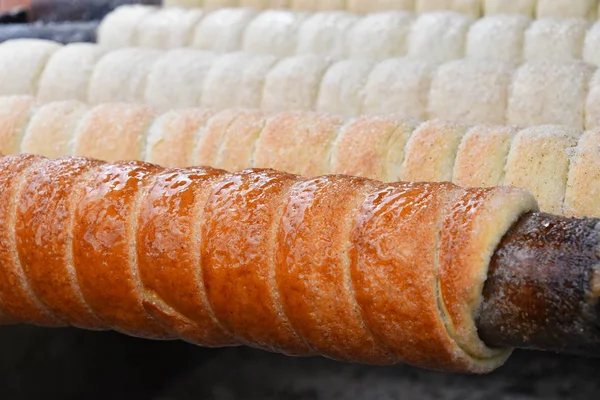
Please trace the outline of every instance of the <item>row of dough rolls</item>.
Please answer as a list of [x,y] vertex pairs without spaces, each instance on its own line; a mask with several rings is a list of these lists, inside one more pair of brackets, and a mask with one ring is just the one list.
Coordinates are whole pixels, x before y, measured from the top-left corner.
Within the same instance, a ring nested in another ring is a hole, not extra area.
[[600,123],[600,73],[597,68],[580,61],[548,62],[534,62],[517,65],[508,62],[462,59],[441,64],[412,58],[396,58],[378,62],[359,60],[344,60],[336,62],[314,55],[300,55],[279,59],[273,56],[242,53],[219,54],[189,49],[167,51],[133,48],[105,51],[94,44],[77,44],[61,46],[53,42],[34,40],[14,40],[0,45],[0,95],[35,95],[43,102],[74,99],[93,104],[112,102],[144,103],[163,110],[186,107],[198,107],[222,109],[241,107],[273,112],[289,110],[309,110],[346,116],[395,114],[403,117],[424,120],[437,118],[474,124],[486,124],[532,126],[546,124],[564,125],[581,130],[596,128]]
[[246,345],[296,356],[321,355],[343,361],[388,365],[400,362],[445,371],[484,373],[499,367],[510,354],[510,349],[490,349],[479,339],[475,323],[492,254],[506,232],[524,214],[538,208],[528,191],[512,188],[465,189],[446,183],[386,183],[354,177],[337,175],[307,178],[271,170],[248,170],[232,173],[209,168],[165,169],[152,164],[130,161],[111,164],[83,158],[48,159],[34,155],[1,156],[0,162],[0,322],[75,327],[97,330],[113,329],[126,334],[153,339],[181,339],[203,346]]
[[542,210],[553,214],[581,217],[600,217],[600,212],[600,130],[583,132],[575,129],[549,125],[526,128],[503,126],[472,126],[435,120],[420,122],[395,116],[363,116],[349,120],[335,115],[296,111],[273,113],[241,109],[216,110],[206,109],[183,109],[160,113],[146,106],[115,103],[92,106],[73,101],[38,104],[30,96],[0,97],[0,154],[32,153],[51,157],[74,155],[90,157],[109,161],[124,160],[142,160],[169,167],[203,165],[235,171],[250,168],[271,168],[308,177],[329,174],[345,174],[392,182],[400,181],[451,182],[464,187],[514,186],[530,190],[535,196]]
[[468,57],[518,62],[522,61],[582,59],[596,65],[600,65],[600,22],[593,23],[581,18],[546,18],[535,20],[519,15],[499,15],[476,19],[454,12],[437,12],[418,15],[402,11],[374,13],[361,16],[346,12],[319,12],[312,14],[291,11],[273,10],[258,12],[248,8],[229,8],[211,12],[173,8],[157,9],[134,6],[126,6],[118,9],[104,19],[98,31],[98,43],[106,48],[139,47],[166,49],[189,47],[221,53],[235,51],[271,54],[282,57],[298,54],[316,54],[336,59],[344,58],[381,60],[394,57],[407,56],[441,62]]
[[380,11],[397,10],[414,11],[418,13],[445,10],[455,11],[478,17],[482,15],[505,14],[521,14],[533,17],[578,17],[594,19],[598,16],[599,0],[593,0],[442,0],[164,0],[164,6],[169,7],[201,7],[209,9],[214,9],[226,7],[252,7],[258,9],[281,8],[289,8],[300,11],[345,10],[357,13],[367,13]]

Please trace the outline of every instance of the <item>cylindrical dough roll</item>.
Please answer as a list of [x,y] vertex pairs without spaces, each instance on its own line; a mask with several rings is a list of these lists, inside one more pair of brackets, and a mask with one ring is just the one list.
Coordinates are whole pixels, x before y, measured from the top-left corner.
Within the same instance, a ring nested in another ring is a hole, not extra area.
[[480,17],[482,13],[482,9],[481,0],[416,0],[416,13],[425,13],[429,12],[449,10],[458,12],[476,17]]
[[598,8],[598,0],[571,0],[566,2],[562,0],[537,0],[537,18],[550,17],[557,17],[562,18],[573,17],[577,17],[591,19],[596,19]]
[[216,59],[205,80],[201,102],[202,106],[220,109],[236,107],[259,109],[261,105],[266,77],[278,60],[276,56],[244,53],[225,54]]
[[105,49],[93,44],[79,43],[75,43],[63,47],[54,53],[48,62],[40,79],[37,95],[40,102],[45,102],[75,99],[84,102],[88,102],[88,92],[92,73],[96,64],[105,53]]
[[453,12],[434,12],[420,15],[413,24],[409,35],[408,46],[408,55],[419,59],[441,62],[456,59],[463,58],[465,54],[466,42],[467,33],[473,21],[470,17]]
[[290,56],[295,54],[298,42],[298,35],[300,27],[306,18],[306,14],[296,12],[280,10],[269,10],[261,13],[249,23],[244,34],[242,49],[247,52],[262,54],[271,54],[281,57]]
[[597,50],[600,48],[600,21],[596,21],[590,28],[587,32],[585,36],[582,56],[583,60],[593,65],[600,66],[600,51]]
[[339,117],[324,115],[308,112],[283,112],[275,115],[268,120],[258,140],[254,157],[255,167],[260,168],[272,168],[297,174],[308,177],[321,175],[329,173],[331,167],[330,162],[330,153],[344,121]]
[[39,80],[48,61],[52,55],[62,47],[60,44],[49,41],[34,39],[17,39],[0,44],[0,95],[34,95],[37,93]]
[[597,70],[592,77],[590,81],[588,86],[589,92],[586,100],[585,107],[585,129],[587,130],[594,129],[600,126],[600,72]]
[[146,106],[122,103],[101,104],[88,111],[79,124],[75,134],[73,150],[73,155],[111,161],[126,160],[141,160],[145,159],[146,138],[148,130],[156,116],[154,110]]
[[163,53],[152,66],[148,74],[144,97],[145,103],[154,106],[161,110],[199,106],[202,98],[204,84],[217,57],[213,53],[190,49],[179,49]]
[[44,104],[38,107],[28,126],[21,145],[20,152],[27,153],[51,157],[59,157],[73,154],[74,136],[79,123],[89,109],[87,105],[78,101],[72,100]]
[[291,4],[291,0],[240,0],[240,7],[248,7],[253,8],[257,10],[275,9],[282,8],[289,8],[290,4]]
[[399,116],[424,120],[427,116],[427,105],[431,81],[436,69],[437,64],[431,62],[406,58],[385,60],[375,66],[369,76],[365,90],[366,94],[362,112],[366,114],[395,114]]
[[432,81],[429,96],[429,118],[438,118],[450,121],[460,121],[471,124],[504,124],[511,80],[515,69],[512,64],[503,62],[463,59],[449,62],[442,65],[438,68]]
[[582,217],[592,217],[600,214],[600,131],[596,130],[592,130],[584,133],[580,138],[578,145],[570,155],[571,161],[566,190],[564,209],[565,216],[581,218]]
[[570,154],[577,145],[580,133],[577,129],[555,126],[539,126],[521,130],[514,139],[510,150],[505,169],[504,185],[527,188],[534,194],[542,210],[553,214],[562,215],[564,211],[563,207],[570,165]]
[[297,54],[314,54],[335,59],[340,59],[346,57],[348,34],[354,24],[361,19],[356,16],[347,12],[339,11],[331,11],[329,12],[319,12],[314,14],[303,22],[299,30],[298,37],[298,45],[296,51]]
[[452,182],[462,187],[492,187],[501,185],[504,179],[505,167],[514,136],[518,133],[518,128],[506,126],[476,126],[469,129],[461,141],[455,163]]
[[199,132],[215,112],[211,110],[195,109],[182,109],[170,111],[157,117],[150,127],[148,133],[145,152],[145,161],[167,167],[171,168],[182,167],[187,167],[194,164],[193,159],[193,150],[199,136]]
[[316,106],[322,79],[330,63],[327,59],[313,55],[297,55],[299,56],[289,57],[282,60],[277,64],[273,68],[266,77],[261,105],[261,109],[270,112],[293,110],[314,110]]
[[148,76],[154,64],[164,53],[158,50],[135,48],[128,48],[113,51],[106,54],[99,60],[95,67],[90,80],[89,95],[89,103],[96,104],[111,102],[121,102],[144,103]]
[[537,0],[484,0],[484,11],[486,15],[501,14],[521,14],[530,17],[535,17],[535,15]]
[[460,144],[468,129],[466,125],[455,123],[449,123],[436,120],[430,120],[419,125],[411,136],[405,148],[405,159],[402,168],[402,180],[420,182],[452,182],[454,165]]
[[265,126],[268,117],[260,111],[246,110],[240,110],[237,117],[229,126],[226,131],[216,158],[215,164],[221,168],[231,171],[238,171],[255,166],[254,156],[258,140]]
[[369,1],[361,0],[347,0],[347,10],[351,12],[362,14],[374,13],[374,12],[394,10],[415,11],[415,4],[416,0],[367,0]]
[[134,46],[137,41],[136,32],[138,24],[149,14],[158,11],[157,7],[141,5],[124,5],[116,9],[105,17],[98,28],[97,37],[97,41],[103,48],[112,49]]
[[544,60],[555,60],[560,61],[574,59],[580,59],[582,56],[584,42],[589,25],[587,19],[577,18],[546,18],[533,21],[525,33],[524,59],[529,61]]
[[193,148],[192,161],[194,165],[199,165],[216,167],[216,161],[219,151],[222,146],[223,141],[229,127],[239,116],[239,109],[232,108],[218,112],[210,118],[207,122],[198,132],[197,139]]
[[20,151],[21,142],[31,118],[35,112],[36,106],[34,97],[23,95],[21,96],[0,96],[0,154],[18,154]]
[[361,114],[362,106],[365,100],[365,87],[370,74],[375,64],[374,62],[363,60],[344,60],[333,64],[327,71],[322,80],[319,92],[316,108],[318,112],[335,114],[349,117]]
[[466,55],[471,58],[475,58],[518,62],[522,60],[524,47],[525,33],[531,22],[530,18],[520,15],[494,15],[477,20],[470,28],[467,37],[467,42]]
[[145,15],[136,26],[136,39],[135,46],[162,49],[170,49],[190,46],[192,40],[192,36],[194,29],[203,16],[203,11],[199,9],[193,9],[189,10],[181,8],[164,8],[152,13]]
[[[522,126],[532,126],[546,124],[552,124],[563,125],[583,129],[586,112],[585,108],[586,98],[588,94],[589,83],[595,68],[581,61],[572,61],[570,62],[540,62],[523,64],[514,75],[511,93],[509,98],[507,112],[507,123]],[[586,113],[589,115],[589,108]]]
[[404,149],[409,138],[416,126],[416,122],[404,119],[399,119],[392,116],[361,116],[343,126],[333,148],[331,159],[332,164],[331,173],[358,176],[389,182],[400,181],[401,169],[404,159]]
[[396,57],[405,56],[408,51],[408,39],[411,27],[415,19],[414,14],[400,11],[392,11],[369,14],[363,17],[354,25],[348,34],[348,58],[364,59],[383,60]]
[[247,8],[226,8],[208,13],[198,24],[194,32],[191,47],[218,52],[229,52],[241,50],[244,33],[248,25],[258,14],[255,10]]

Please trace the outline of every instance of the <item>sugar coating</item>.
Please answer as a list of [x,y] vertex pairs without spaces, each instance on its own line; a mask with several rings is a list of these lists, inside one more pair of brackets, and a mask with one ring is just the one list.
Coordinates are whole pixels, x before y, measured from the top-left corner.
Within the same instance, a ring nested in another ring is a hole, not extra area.
[[222,109],[236,107],[241,107],[255,109],[260,109],[262,100],[265,81],[268,74],[279,60],[276,56],[244,53],[230,53],[221,56],[215,60],[205,80],[202,95],[201,106]]
[[531,25],[525,33],[524,58],[529,61],[544,60],[558,60],[556,61],[575,59],[580,59],[582,55],[585,38],[589,24],[587,20],[582,18],[545,18],[533,21]]
[[374,62],[361,60],[345,60],[335,63],[329,67],[322,80],[316,106],[316,110],[319,112],[335,114],[349,117],[352,116],[360,115],[362,111],[362,107],[366,94],[365,87],[369,76],[375,64]]
[[492,15],[477,20],[470,28],[467,37],[466,53],[467,57],[485,59],[517,62],[522,60],[523,54],[525,31],[531,23],[531,19],[522,15]]
[[591,64],[596,65],[600,65],[600,51],[597,49],[600,48],[600,21],[595,22],[587,32],[584,42],[583,48],[583,52],[582,56],[583,60]]
[[315,108],[322,79],[330,63],[323,58],[312,55],[299,55],[282,59],[266,76],[261,105],[261,109],[265,111],[272,112],[290,110],[314,110]]
[[155,107],[161,110],[165,110],[188,107],[200,106],[203,88],[209,72],[214,63],[218,58],[214,53],[190,49],[179,49],[163,53],[159,59],[153,65],[148,75],[146,88],[144,96],[144,103]]
[[514,68],[511,63],[465,59],[448,62],[438,68],[433,78],[429,95],[429,118],[437,118],[452,121],[460,121],[471,124],[504,124],[510,86]]
[[21,95],[19,96],[0,96],[0,154],[8,155],[13,154],[18,154],[20,149],[22,139],[31,118],[34,115],[36,106],[34,97]]
[[347,54],[349,58],[381,60],[407,55],[408,49],[408,39],[415,16],[411,13],[399,11],[390,11],[388,12],[380,12],[369,14],[359,19],[356,23],[347,33]]
[[561,216],[564,212],[563,207],[570,165],[570,153],[577,144],[581,132],[576,129],[557,126],[546,126],[529,127],[520,131],[513,141],[507,161],[505,177],[502,183],[504,185],[527,188],[534,194],[542,210]]
[[272,54],[281,57],[289,56],[294,54],[298,43],[298,33],[301,25],[306,18],[305,14],[281,10],[270,10],[261,13],[254,19],[250,22],[245,31],[242,46],[242,50],[252,53],[265,54]]
[[474,20],[466,15],[450,12],[433,12],[420,15],[412,26],[408,42],[408,55],[425,60],[440,62],[462,58],[465,53],[467,31]]
[[484,0],[483,6],[486,15],[505,14],[521,14],[530,17],[535,17],[535,13],[537,0]]
[[405,58],[398,58],[384,61],[376,65],[369,76],[365,90],[366,94],[362,112],[366,114],[394,114],[404,117],[422,119],[427,119],[427,110],[428,98],[431,81],[436,69],[437,64],[428,61]]
[[346,57],[347,33],[355,23],[359,20],[358,16],[352,14],[347,12],[337,11],[331,11],[329,12],[318,12],[307,18],[302,24],[298,33],[298,45],[296,50],[296,54],[314,54],[335,59],[340,59]]
[[105,17],[98,28],[97,38],[97,42],[101,47],[113,49],[134,46],[137,42],[137,27],[144,17],[159,10],[157,7],[142,5],[124,5],[117,8]]
[[571,0],[567,2],[560,0],[538,0],[537,5],[537,18],[550,17],[561,17],[565,18],[572,17],[577,17],[589,19],[595,19],[597,15],[598,4],[598,0]]
[[91,76],[88,97],[88,101],[93,104],[112,102],[144,103],[147,78],[154,64],[164,53],[158,50],[135,48],[127,48],[109,52],[98,61]]
[[144,15],[138,23],[136,27],[135,38],[136,36],[135,46],[162,49],[171,49],[175,48],[186,47],[190,45],[194,28],[204,15],[203,11],[200,9],[187,10],[182,8],[164,8]]
[[577,146],[571,154],[571,162],[566,189],[564,208],[564,214],[569,217],[575,217],[579,218],[588,217],[595,217],[600,214],[600,131],[595,129],[586,132],[582,135]]
[[257,16],[257,12],[251,9],[245,8],[226,8],[208,13],[197,25],[193,33],[191,47],[223,53],[228,52],[237,51],[241,49],[244,32],[250,22]]
[[[581,61],[559,62],[544,62],[523,63],[514,76],[511,93],[509,99],[507,113],[507,123],[522,126],[530,126],[546,124],[556,124],[583,129],[586,116],[585,106],[590,80],[596,68]],[[587,114],[591,113],[588,107]]]
[[52,55],[46,65],[40,79],[37,96],[40,102],[45,102],[75,99],[84,102],[88,102],[88,91],[93,70],[100,58],[105,54],[106,50],[93,44],[81,43],[73,43],[65,46],[61,48]]
[[50,41],[35,39],[16,39],[0,44],[0,95],[4,96],[9,95],[23,95],[27,94],[34,95],[37,93],[39,80],[42,74],[46,64],[52,55],[62,47],[60,44]]

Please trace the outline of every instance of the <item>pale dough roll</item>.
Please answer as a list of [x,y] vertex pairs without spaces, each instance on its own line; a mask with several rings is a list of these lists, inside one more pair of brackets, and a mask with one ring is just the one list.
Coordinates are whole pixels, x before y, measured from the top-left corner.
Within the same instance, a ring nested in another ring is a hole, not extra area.
[[192,161],[194,165],[198,165],[216,167],[216,161],[218,157],[218,152],[221,147],[228,128],[237,118],[240,112],[238,109],[229,109],[218,112],[208,120],[204,127],[198,131],[198,136],[193,149]]
[[203,16],[202,10],[198,9],[168,8],[164,8],[143,17],[136,27],[136,46],[160,49],[170,49],[190,46],[193,30]]
[[598,4],[598,0],[571,0],[567,1],[561,0],[538,0],[537,5],[537,18],[552,17],[557,17],[561,18],[576,17],[591,19],[595,19],[597,15]]
[[340,134],[334,145],[331,158],[332,162],[331,173],[358,176],[388,182],[394,182],[400,180],[400,172],[404,157],[404,148],[411,134],[416,126],[416,122],[389,116],[361,116],[349,122],[341,129]]
[[298,41],[298,34],[300,27],[307,16],[306,14],[289,11],[279,10],[269,10],[261,13],[254,19],[249,24],[244,34],[242,49],[247,52],[262,54],[271,54],[280,57],[290,56],[294,54],[296,50]]
[[105,49],[93,44],[79,43],[75,43],[64,46],[54,53],[48,62],[41,76],[37,96],[39,101],[45,102],[75,99],[84,102],[88,102],[88,91],[93,70],[96,64],[105,53]]
[[234,7],[238,6],[238,0],[204,0],[203,4],[203,8],[207,10],[214,10],[222,8]]
[[596,71],[589,83],[589,92],[586,100],[585,109],[585,129],[587,130],[594,129],[600,126],[600,73]]
[[520,131],[513,141],[506,165],[506,172],[502,185],[526,188],[534,194],[542,211],[558,215],[563,215],[563,208],[570,164],[569,154],[577,144],[580,134],[576,129],[557,126],[537,126]]
[[34,95],[37,93],[39,80],[48,61],[53,54],[63,46],[57,43],[45,40],[31,39],[15,39],[0,44],[0,96],[11,95]]
[[361,114],[362,105],[364,102],[366,93],[365,88],[369,75],[376,63],[364,60],[343,60],[332,65],[325,74],[321,83],[316,108],[318,112],[335,114],[350,117]]
[[520,15],[494,15],[477,20],[470,29],[467,36],[467,42],[466,53],[467,57],[474,58],[518,62],[522,60],[524,47],[525,33],[531,22],[530,18]]
[[218,52],[229,52],[241,50],[244,31],[250,22],[256,17],[257,13],[255,10],[246,8],[226,8],[208,13],[198,24],[194,32],[191,47]]
[[347,10],[354,13],[365,14],[383,11],[395,10],[414,11],[415,9],[415,4],[416,0],[371,0],[367,1],[363,0],[347,0]]
[[391,11],[389,12],[382,12],[366,15],[357,22],[348,33],[348,54],[349,58],[363,59],[382,60],[406,55],[408,51],[408,39],[411,27],[415,18],[413,14],[407,12],[397,11]]
[[535,17],[535,13],[537,0],[484,0],[484,10],[486,15],[501,14],[521,14],[530,17]]
[[271,117],[267,122],[258,140],[254,157],[254,167],[261,168],[271,168],[308,177],[317,176],[327,174],[331,172],[330,155],[333,144],[337,137],[343,123],[342,119],[332,116],[308,112],[284,112]]
[[467,126],[457,123],[450,123],[437,120],[430,120],[419,125],[411,136],[406,146],[405,153],[405,159],[402,168],[402,180],[418,182],[452,182],[454,166],[460,143],[467,130]]
[[458,12],[476,17],[479,17],[482,13],[482,9],[481,0],[416,0],[416,13],[425,13],[429,12],[449,10]]
[[190,49],[179,49],[164,53],[153,65],[148,75],[144,99],[146,104],[156,107],[161,110],[199,106],[201,102],[203,88],[209,72],[216,59],[213,53]]
[[21,145],[20,152],[39,155],[51,158],[69,156],[73,155],[73,143],[76,130],[79,123],[89,109],[87,105],[79,101],[72,100],[55,102],[42,105],[37,109],[28,126]]
[[267,75],[265,82],[262,101],[260,108],[266,111],[271,112],[291,110],[313,110],[315,109],[321,83],[323,77],[329,65],[329,61],[321,57],[310,55],[299,55],[281,60]]
[[523,64],[514,75],[511,93],[509,99],[507,111],[507,123],[511,125],[526,126],[549,124],[563,125],[583,129],[586,115],[585,106],[589,83],[595,68],[583,62],[577,61],[569,62],[540,62]]
[[363,114],[395,114],[403,117],[414,118],[424,120],[427,116],[427,108],[430,86],[437,64],[425,61],[405,58],[385,60],[375,66],[368,79],[365,89],[365,100],[362,110]]
[[345,9],[345,0],[291,0],[291,9],[299,11],[322,11],[337,10],[341,10]]
[[469,17],[464,15],[452,12],[435,12],[420,15],[412,26],[408,41],[408,55],[419,59],[441,62],[456,59],[463,58],[465,53],[467,33],[473,20]]
[[346,57],[346,46],[348,33],[353,25],[361,19],[356,16],[347,12],[339,11],[332,11],[328,12],[319,12],[314,14],[303,22],[299,30],[298,39],[297,54],[314,54],[335,59],[340,59]]
[[519,128],[504,126],[476,126],[469,129],[461,141],[455,163],[453,175],[453,183],[465,188],[472,187],[492,187],[501,185],[504,178],[505,167],[513,139]]
[[101,46],[107,49],[113,49],[134,46],[137,42],[136,30],[138,25],[142,19],[151,13],[155,12],[159,9],[156,7],[141,5],[125,5],[117,8],[103,19],[97,31],[97,43]]
[[289,8],[292,0],[240,0],[240,7],[249,7],[258,10],[270,9]]
[[164,53],[158,50],[135,48],[128,48],[113,51],[108,53],[99,60],[95,67],[90,80],[89,95],[88,99],[91,104],[96,104],[112,102],[144,103],[148,76],[154,64]]
[[600,48],[600,21],[598,21],[592,25],[588,31],[585,37],[583,48],[583,52],[582,56],[583,60],[594,65],[600,66],[600,51],[597,50]]
[[215,113],[211,110],[195,109],[181,109],[179,110],[173,110],[159,116],[150,127],[146,144],[145,157],[145,161],[169,168],[186,167],[193,165],[193,151],[199,132],[204,126],[209,118]]
[[260,109],[266,77],[278,60],[275,56],[244,53],[228,53],[215,60],[212,67],[209,71],[205,81],[202,93],[201,106],[219,109],[238,107]]
[[122,103],[112,103],[99,105],[91,109],[82,119],[75,134],[73,155],[94,158],[110,162],[122,160],[141,160],[145,158],[144,152],[145,148],[147,131],[155,117],[155,111],[146,106]]
[[510,63],[480,60],[463,59],[445,63],[438,68],[432,82],[429,97],[429,118],[438,118],[451,121],[460,121],[471,124],[504,124],[510,86],[513,73],[515,68]]
[[35,101],[34,97],[22,95],[23,96],[10,96],[0,97],[0,155],[19,154],[21,142],[31,118],[35,112]]
[[577,218],[598,216],[600,212],[600,131],[596,130],[584,132],[572,154],[570,168],[566,190],[564,209],[564,215]]
[[458,345],[468,354],[476,359],[500,358],[505,359],[510,355],[511,350],[490,348],[479,338],[476,322],[483,300],[483,290],[492,256],[503,237],[509,230],[525,213],[538,211],[538,207],[534,198],[528,191],[515,188],[497,188],[481,189],[469,193],[465,191],[454,200],[454,205],[443,220],[439,249],[439,270],[438,274],[440,298],[447,329]]
[[533,21],[533,22],[525,34],[524,58],[531,61],[540,60],[563,60],[578,59],[582,58],[585,37],[589,24],[587,20],[579,18],[545,18]]

